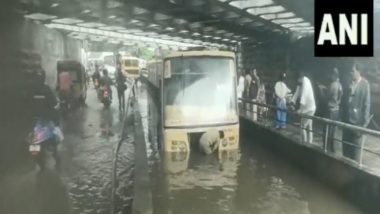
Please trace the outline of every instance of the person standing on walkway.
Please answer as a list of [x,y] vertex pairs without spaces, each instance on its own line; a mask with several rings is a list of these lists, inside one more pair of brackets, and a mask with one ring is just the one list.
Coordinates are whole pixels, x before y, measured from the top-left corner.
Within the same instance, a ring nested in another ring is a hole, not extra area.
[[[363,69],[360,64],[354,64],[351,73],[352,77],[352,81],[348,89],[348,93],[344,95],[343,103],[342,104],[343,122],[358,126],[365,127],[369,124],[370,116],[370,87],[368,81],[361,76]],[[360,151],[362,146],[363,136],[361,133],[347,129],[343,129],[343,155],[354,160],[359,161],[360,159]]]
[[[298,99],[300,104],[299,108],[296,113],[303,114],[308,116],[312,116],[315,114],[316,108],[315,100],[314,95],[313,88],[311,82],[309,78],[305,76],[303,72],[299,72],[298,75],[298,84],[299,84],[296,89],[296,91],[291,102],[296,103]],[[313,120],[308,118],[301,118],[301,130],[302,142],[312,143],[313,141]]]
[[[334,68],[333,72],[330,77],[331,77],[331,81],[329,86],[327,89],[326,94],[326,98],[327,108],[325,113],[325,117],[334,121],[335,121],[339,120],[340,114],[340,108],[341,98],[343,93],[342,88],[342,86],[339,79],[339,72],[337,68]],[[335,129],[336,127],[332,125],[328,126],[326,126],[324,130],[324,134],[327,138],[327,150],[331,152],[335,152],[336,148],[335,149],[336,145],[334,144],[335,134]]]
[[[246,73],[244,83],[243,98],[247,100],[250,100],[249,94],[249,90],[252,79],[252,77],[248,69],[247,69],[245,73]],[[249,117],[251,114],[250,110],[251,108],[251,104],[249,103],[245,103],[245,116]]]
[[[252,72],[249,72],[246,77],[245,92],[246,99],[256,102],[257,100],[258,93],[260,82],[260,80],[257,74],[256,69],[253,69]],[[251,103],[247,103],[247,112],[250,118],[254,121],[258,120],[257,119],[257,105]]]
[[[257,101],[258,103],[266,105],[266,91],[264,82],[261,80],[260,79],[258,75],[257,75],[259,82],[257,97]],[[267,112],[267,108],[263,106],[259,106],[258,109],[258,113],[260,118],[264,117],[266,112]]]
[[[256,69],[253,69],[252,74],[252,78],[250,92],[250,97],[252,101],[257,102],[258,102],[259,93],[260,85],[261,87],[261,82]],[[256,121],[257,119],[258,110],[257,105],[254,104],[252,107],[253,117],[253,121]]]
[[246,70],[246,73],[244,79],[245,77],[244,90],[244,95],[242,96],[248,97],[249,95],[249,93],[248,89],[250,84],[252,80],[252,77],[250,72],[248,71],[250,70]]
[[260,79],[259,77],[256,69],[253,69],[251,73],[252,78],[251,82],[251,86],[250,93],[251,93],[250,97],[255,100],[257,100],[260,86],[261,84]]
[[278,80],[275,84],[274,90],[275,94],[275,103],[277,110],[276,109],[275,122],[275,127],[278,129],[284,129],[286,126],[286,110],[287,108],[286,97],[291,91],[287,86],[284,81],[285,81],[286,75],[285,73],[281,73],[279,76]]
[[243,97],[243,95],[245,84],[245,79],[243,74],[242,73],[239,75],[238,84],[237,90],[238,96],[239,109],[242,109],[242,101],[239,99]]

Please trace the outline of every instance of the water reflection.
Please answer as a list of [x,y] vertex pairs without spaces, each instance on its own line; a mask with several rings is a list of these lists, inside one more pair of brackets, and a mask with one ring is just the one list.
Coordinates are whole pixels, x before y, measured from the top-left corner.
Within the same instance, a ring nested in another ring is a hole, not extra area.
[[257,213],[261,214],[272,213],[290,214],[297,213],[301,214],[318,213],[361,213],[360,211],[328,189],[267,151],[254,144],[250,144],[250,140],[243,138],[242,146],[240,151],[221,152],[214,156],[205,156],[196,152],[172,154],[166,153],[161,156],[163,172],[161,185],[165,184],[167,190],[161,190],[160,194],[166,191],[166,196],[160,196],[160,206],[165,203],[166,209],[156,213],[237,213],[242,214]]
[[263,196],[258,198],[257,202],[254,205],[254,209],[260,211],[257,213],[293,213],[306,214],[310,213],[308,206],[308,202],[302,200],[300,195],[294,188],[290,186],[285,184],[281,178],[271,177],[267,188],[267,192]]
[[234,151],[220,152],[213,156],[205,156],[195,152],[189,153],[162,153],[162,177],[155,175],[155,179],[162,179],[155,184],[165,186],[165,190],[155,191],[161,196],[155,197],[156,213],[232,213],[247,214],[251,213],[268,214],[276,213],[287,214],[334,213],[361,213],[360,211],[329,190],[285,163],[283,163],[261,148],[254,146],[255,152],[248,147],[243,146],[241,151]]
[[219,155],[222,159],[212,155],[208,156],[196,153],[192,154],[190,159],[190,153],[186,152],[178,153],[164,153],[164,164],[167,175],[168,187],[171,190],[191,189],[195,187],[199,187],[207,190],[216,187],[228,188],[236,186],[237,182],[236,177],[239,154],[237,151],[231,151],[229,152],[225,151],[223,155]]
[[237,150],[208,156],[196,152],[186,153],[188,152],[178,153],[162,153],[163,172],[166,188],[167,193],[165,202],[166,210],[159,208],[155,211],[158,213],[197,213],[212,212],[213,210],[217,213],[231,213],[233,204],[231,200],[234,197],[237,184],[237,171],[240,154]]
[[100,125],[101,133],[103,137],[108,137],[113,135],[112,129],[113,123],[114,109],[110,108],[108,109],[102,109],[100,113]]
[[220,152],[214,155],[206,156],[196,151],[180,153],[165,153],[159,152],[159,142],[156,135],[160,129],[156,127],[159,123],[160,116],[158,114],[157,106],[149,94],[145,94],[144,100],[141,105],[149,104],[149,139],[154,153],[159,155],[149,157],[152,164],[152,172],[154,213],[165,214],[169,213],[182,214],[192,213],[225,214],[307,214],[311,213],[322,214],[328,213],[339,214],[357,214],[362,212],[326,187],[286,162],[282,159],[263,148],[256,142],[264,139],[249,139],[246,134],[241,133],[240,150]]
[[322,185],[313,178],[306,175],[283,160],[279,157],[262,148],[259,144],[252,143],[253,140],[249,139],[244,135],[242,135],[241,142],[242,157],[238,171],[238,183],[235,201],[237,213],[245,214],[246,213],[257,213],[261,214],[272,213],[279,213],[290,214],[297,213],[301,214],[318,213],[343,213],[361,213],[360,211],[336,194],[330,189]]
[[32,214],[49,214],[53,213],[60,214],[70,214],[70,209],[68,195],[66,188],[59,176],[59,175],[52,171],[46,171],[37,173],[32,171],[22,176],[19,174],[9,174],[0,180],[0,213],[13,214],[27,213]]

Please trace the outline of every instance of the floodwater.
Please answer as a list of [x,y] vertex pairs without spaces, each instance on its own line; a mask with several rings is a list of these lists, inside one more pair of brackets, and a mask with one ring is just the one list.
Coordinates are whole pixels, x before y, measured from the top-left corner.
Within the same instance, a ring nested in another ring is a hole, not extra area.
[[[353,214],[362,213],[358,209],[315,180],[285,162],[260,146],[255,142],[263,139],[249,139],[241,132],[240,150],[205,157],[196,151],[176,155],[160,153],[157,142],[157,124],[159,117],[156,106],[143,84],[138,89],[138,101],[144,129],[145,135],[152,184],[153,206],[155,214],[185,214],[189,213],[210,214],[246,214],[250,213],[269,214],[320,214]],[[127,117],[117,109],[116,100],[110,110],[105,110],[96,98],[94,90],[90,87],[86,106],[80,108],[63,121],[64,141],[59,148],[63,164],[62,172],[56,174],[55,170],[39,173],[30,160],[26,166],[5,174],[0,174],[0,214],[84,214],[88,213],[109,214],[112,207],[115,207],[116,213],[131,213],[131,203],[133,199],[134,143],[134,127],[133,114],[129,111]],[[120,149],[118,161],[115,205],[111,200],[112,162],[115,148],[120,136],[123,118],[127,118],[126,129],[127,136]],[[108,134],[103,130],[111,130]]]
[[157,123],[158,118],[156,105],[149,93],[140,93],[140,110],[143,119],[149,128],[144,129],[148,133],[146,139],[150,139],[148,145],[153,187],[153,200],[154,214],[186,214],[190,213],[209,214],[252,214],[357,214],[362,213],[361,211],[313,178],[308,176],[260,146],[257,141],[264,139],[249,139],[246,134],[241,133],[240,146],[239,151],[227,152],[209,156],[202,155],[196,151],[175,155],[158,152],[156,132],[154,127]]
[[[24,167],[16,167],[11,171],[0,175],[0,214],[87,214],[109,214],[112,206],[111,200],[112,180],[112,163],[114,155],[114,150],[119,140],[124,119],[131,121],[131,110],[126,118],[123,112],[118,110],[116,91],[113,91],[114,99],[111,108],[106,110],[98,100],[91,84],[87,93],[86,105],[77,109],[62,120],[62,128],[65,138],[59,147],[59,152],[62,158],[62,170],[58,173],[53,169],[54,161],[49,159],[50,170],[40,173],[32,160],[28,160]],[[118,177],[121,181],[117,185],[116,207],[120,210],[128,210],[132,195],[133,155],[134,151],[133,140],[133,121],[126,123],[126,128],[131,131],[127,132],[126,139],[120,149],[120,155],[118,159]],[[18,134],[23,131],[15,129]],[[28,157],[28,152],[23,156]]]

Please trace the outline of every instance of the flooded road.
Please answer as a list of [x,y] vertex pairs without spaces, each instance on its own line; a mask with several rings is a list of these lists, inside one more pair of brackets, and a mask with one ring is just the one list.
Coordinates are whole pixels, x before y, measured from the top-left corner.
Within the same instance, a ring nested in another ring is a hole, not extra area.
[[[296,214],[323,214],[327,213],[336,214],[358,214],[362,212],[323,185],[274,155],[254,142],[264,139],[249,139],[245,134],[241,132],[240,147],[239,151],[222,153],[210,156],[205,156],[196,151],[176,155],[170,154],[160,154],[157,150],[157,138],[150,136],[150,157],[152,172],[154,213],[161,214],[179,214],[196,213],[219,214],[223,213],[230,214]],[[141,115],[149,113],[149,117],[145,117],[148,124],[156,124],[154,112],[157,111],[155,104],[152,104],[152,99],[148,93],[141,93],[140,98]],[[150,103],[150,107],[144,111],[145,103]],[[150,135],[154,135],[151,126],[144,131],[150,130]]]
[[[242,132],[239,151],[221,153],[205,157],[196,151],[176,155],[160,153],[157,138],[157,125],[159,118],[157,107],[145,86],[141,85],[138,91],[138,103],[143,125],[144,133],[151,176],[154,214],[185,214],[190,213],[225,214],[248,214],[252,213],[267,214],[323,214],[327,213],[338,214],[360,214],[359,210],[311,177],[306,175],[260,146],[255,142],[263,139],[250,139]],[[128,112],[126,127],[128,135],[120,149],[118,161],[118,181],[115,204],[111,203],[112,162],[114,149],[120,136],[124,115],[118,111],[115,99],[110,110],[105,110],[96,98],[95,91],[91,87],[88,93],[87,106],[81,107],[62,122],[65,139],[59,150],[62,157],[63,167],[61,172],[49,171],[40,174],[33,166],[21,168],[17,171],[0,176],[0,213],[13,214],[61,214],[110,213],[111,206],[115,205],[117,213],[131,213],[130,207],[133,197],[134,147],[134,123],[132,111]]]
[[[111,203],[111,187],[112,163],[115,147],[119,139],[124,116],[123,112],[118,110],[118,105],[115,90],[112,106],[107,111],[98,100],[94,89],[90,85],[87,95],[86,105],[77,109],[62,120],[62,128],[65,139],[60,145],[59,152],[62,158],[62,169],[59,174],[54,170],[49,170],[43,173],[39,173],[32,160],[28,160],[27,166],[0,176],[0,213],[9,214],[61,214],[110,213]],[[120,204],[124,205],[119,207],[123,209],[130,199],[131,192],[127,192],[132,185],[130,181],[133,162],[133,137],[127,135],[127,139],[121,148],[122,155],[119,156],[120,176],[129,182],[121,182],[118,188]],[[127,128],[133,130],[133,123],[127,124]],[[54,160],[49,160],[50,165],[54,164]],[[128,117],[134,116],[129,113]]]
[[243,134],[241,148],[242,152],[230,153],[221,159],[214,157],[203,157],[191,154],[188,161],[185,160],[180,170],[169,165],[175,162],[170,160],[163,161],[163,167],[157,170],[160,174],[157,184],[165,185],[166,196],[163,189],[159,188],[155,195],[155,213],[237,213],[241,214],[258,213],[285,213],[290,214],[297,213],[301,214],[318,213],[322,214],[326,213],[341,214],[361,212],[335,194],[330,190],[286,163],[283,162],[261,147],[251,144],[249,139],[245,139]]
[[[103,105],[98,101],[93,92],[89,92],[88,103],[92,103],[86,108],[78,112],[65,121],[64,130],[67,142],[63,154],[65,158],[64,173],[64,179],[67,184],[73,213],[110,213],[111,203],[111,188],[112,162],[114,154],[114,149],[120,137],[124,114],[123,112],[118,110],[118,101],[116,97],[116,91],[113,91],[114,98],[110,109],[104,109]],[[130,166],[134,164],[130,157],[133,157],[133,137],[129,136],[126,145],[122,147],[123,155],[119,157],[120,166],[127,170],[124,174],[129,174],[128,170],[132,170]],[[130,113],[127,117],[134,117]],[[130,126],[134,124],[126,124]],[[133,132],[128,133],[133,135]]]

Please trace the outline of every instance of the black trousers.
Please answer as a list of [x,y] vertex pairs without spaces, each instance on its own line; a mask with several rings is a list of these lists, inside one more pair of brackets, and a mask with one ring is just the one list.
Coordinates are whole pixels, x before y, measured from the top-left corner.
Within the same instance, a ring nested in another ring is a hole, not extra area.
[[[336,152],[336,147],[337,147],[335,143],[335,134],[336,126],[331,125],[327,126],[327,124],[324,130],[324,136],[326,136],[326,132],[328,131],[327,138],[327,150],[330,152]],[[327,110],[326,114],[326,118],[336,121],[339,120],[339,110]]]
[[119,109],[124,109],[125,107],[125,90],[121,88],[119,88],[117,89],[119,104]]
[[344,156],[359,162],[360,160],[360,151],[362,146],[363,136],[361,133],[355,131],[349,130],[344,130],[343,133],[343,146],[342,144],[343,150],[343,154]]

